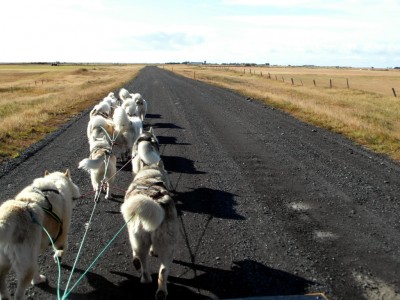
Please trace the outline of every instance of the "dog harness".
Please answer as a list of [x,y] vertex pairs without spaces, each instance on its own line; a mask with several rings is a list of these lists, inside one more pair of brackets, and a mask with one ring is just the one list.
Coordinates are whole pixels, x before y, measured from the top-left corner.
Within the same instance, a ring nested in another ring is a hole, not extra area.
[[96,151],[103,150],[104,150],[104,151],[106,155],[111,155],[112,153],[111,148],[112,147],[103,145],[99,145],[97,146],[96,146],[91,150],[90,155],[91,157]]
[[41,205],[39,205],[45,213],[46,213],[52,218],[60,225],[58,233],[56,237],[53,241],[54,244],[62,234],[62,229],[63,225],[62,221],[59,216],[55,213],[53,211],[53,207],[46,194],[46,193],[51,192],[55,193],[59,195],[60,195],[59,191],[54,189],[40,189],[36,187],[32,187],[32,190],[37,193],[44,197],[49,206],[48,208]]
[[133,190],[152,191],[155,193],[152,196],[153,198],[157,200],[161,198],[166,195],[169,195],[170,193],[166,187],[163,181],[157,181],[149,185],[140,185],[140,184],[133,187],[133,188],[130,192],[135,191]]

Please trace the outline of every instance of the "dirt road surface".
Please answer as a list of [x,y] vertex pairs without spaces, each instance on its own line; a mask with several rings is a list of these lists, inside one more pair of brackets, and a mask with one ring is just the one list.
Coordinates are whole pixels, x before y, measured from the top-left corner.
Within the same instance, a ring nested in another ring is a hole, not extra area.
[[[180,236],[169,280],[169,299],[221,299],[284,295],[301,295],[321,291],[330,299],[400,299],[400,220],[399,216],[400,176],[399,164],[370,152],[340,136],[301,122],[278,110],[223,89],[178,76],[169,71],[147,66],[135,80],[125,86],[129,91],[141,93],[150,105],[144,128],[153,127],[161,143],[162,156],[176,190],[176,201],[179,212]],[[83,237],[85,226],[94,210],[92,221],[69,285],[69,299],[153,299],[156,288],[158,260],[151,257],[152,285],[140,285],[138,272],[134,268],[126,229],[122,231],[72,290],[74,284],[123,225],[120,209],[125,191],[132,179],[130,164],[119,172],[113,187],[113,199],[106,201],[104,195],[95,208],[88,174],[77,168],[79,161],[90,154],[85,130],[89,119],[88,112],[84,112],[54,134],[27,150],[20,158],[0,167],[1,200],[12,197],[47,169],[51,171],[70,169],[73,178],[85,196],[74,209],[69,251],[64,258],[61,270],[61,296],[64,291]],[[57,299],[58,270],[50,250],[39,258],[40,269],[48,278],[48,284],[29,288],[27,294],[30,299]],[[8,285],[13,292],[16,286],[14,276],[9,276]]]

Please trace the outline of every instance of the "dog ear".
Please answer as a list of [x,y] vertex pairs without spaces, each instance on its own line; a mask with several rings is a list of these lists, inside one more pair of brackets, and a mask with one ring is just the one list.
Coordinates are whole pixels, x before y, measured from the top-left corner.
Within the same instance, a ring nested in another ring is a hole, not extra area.
[[70,178],[70,173],[69,169],[67,169],[64,174],[66,177]]
[[45,176],[49,175],[51,173],[47,170],[45,170]]

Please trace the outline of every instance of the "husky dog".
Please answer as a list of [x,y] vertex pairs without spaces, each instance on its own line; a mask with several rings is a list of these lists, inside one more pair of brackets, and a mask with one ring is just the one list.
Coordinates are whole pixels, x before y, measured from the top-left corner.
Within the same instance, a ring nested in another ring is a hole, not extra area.
[[24,299],[24,293],[29,284],[38,284],[46,281],[46,277],[40,274],[37,261],[38,255],[48,247],[51,243],[43,228],[49,233],[56,249],[54,258],[61,258],[68,247],[68,234],[70,226],[72,211],[76,201],[80,196],[79,188],[72,181],[69,170],[65,172],[56,172],[50,173],[46,171],[44,177],[36,178],[31,185],[24,188],[15,198],[3,202],[0,208],[0,299],[11,299],[6,284],[6,278],[11,267],[16,274],[18,282],[15,294],[15,299]]
[[113,92],[111,92],[99,103],[107,103],[110,107],[110,112],[108,116],[109,117],[111,117],[116,107],[120,105],[118,100],[115,96]]
[[122,104],[121,106],[131,118],[133,116],[138,116],[137,113],[137,109],[135,101],[135,99],[131,98],[127,98]]
[[114,183],[114,179],[116,172],[116,156],[112,152],[111,147],[105,138],[97,140],[93,142],[91,146],[93,146],[89,158],[86,158],[80,161],[78,168],[83,169],[89,172],[91,176],[91,180],[94,192],[96,192],[95,197],[97,200],[99,196],[103,187],[102,184],[104,179],[106,186],[106,194],[105,199],[109,199],[111,194],[110,184]]
[[121,152],[121,159],[126,161],[127,156],[131,153],[133,144],[142,132],[143,125],[141,120],[137,117],[129,117],[125,110],[121,107],[117,107],[114,113],[113,119],[117,133],[117,137],[118,139],[116,143]]
[[149,254],[150,246],[157,254],[161,263],[158,278],[158,288],[156,294],[156,299],[165,299],[167,295],[167,280],[173,256],[178,233],[178,224],[176,207],[169,191],[173,189],[168,177],[168,174],[164,168],[162,161],[158,162],[160,163],[143,167],[134,178],[126,193],[124,202],[121,207],[121,212],[126,223],[133,254],[134,264],[137,268],[141,268],[141,283],[148,283],[152,281],[148,270],[147,259]]
[[130,98],[130,96],[129,91],[124,88],[121,88],[119,92],[119,96],[123,103],[126,99]]
[[144,166],[158,163],[161,159],[158,140],[154,132],[152,127],[150,127],[149,131],[143,132],[138,138],[134,144],[132,148],[132,171],[134,175],[137,174],[140,169]]
[[138,116],[143,121],[147,112],[147,101],[143,98],[141,94],[137,93],[133,94],[129,94],[129,97],[125,98],[121,106],[124,108],[128,115],[129,116]]
[[137,93],[133,99],[135,100],[136,111],[136,115],[141,118],[141,119],[143,122],[147,112],[147,101],[141,96],[142,95]]
[[111,104],[107,101],[101,101],[99,104],[95,105],[95,107],[91,110],[90,114],[90,118],[92,118],[97,115],[103,116],[105,118],[109,118],[111,115],[112,110],[111,108]]
[[100,138],[106,137],[109,141],[114,138],[115,132],[114,123],[111,119],[107,119],[99,115],[97,115],[90,119],[87,129],[87,135],[90,146],[90,150],[92,150],[92,146],[93,142]]

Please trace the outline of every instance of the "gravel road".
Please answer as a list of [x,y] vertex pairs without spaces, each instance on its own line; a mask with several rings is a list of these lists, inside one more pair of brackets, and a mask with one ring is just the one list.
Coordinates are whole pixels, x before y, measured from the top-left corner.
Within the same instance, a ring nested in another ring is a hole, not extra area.
[[[330,299],[400,299],[400,220],[399,216],[400,174],[399,164],[368,151],[341,136],[299,121],[281,111],[229,91],[179,76],[156,67],[145,67],[135,80],[125,86],[130,92],[140,92],[150,105],[144,127],[152,126],[160,140],[163,159],[175,187],[181,234],[169,279],[169,299],[221,299],[284,295],[301,295],[321,291]],[[87,110],[72,120],[59,131],[27,150],[21,158],[0,166],[1,200],[12,197],[47,169],[51,171],[70,169],[74,180],[86,196],[74,209],[69,250],[64,259],[61,270],[61,296],[64,291],[88,221],[93,210],[93,218],[69,285],[69,290],[122,226],[123,220],[119,212],[125,191],[132,179],[130,165],[126,166],[117,174],[112,200],[102,199],[95,207],[88,174],[77,168],[79,162],[90,153],[85,131],[89,118]],[[140,285],[138,272],[134,269],[128,236],[125,228],[71,292],[68,299],[154,299],[158,265],[156,258],[151,259],[152,285]],[[57,299],[58,270],[50,250],[39,258],[40,269],[48,278],[49,283],[28,289],[27,294],[31,299]],[[14,277],[10,275],[9,286],[12,292],[16,287]]]

